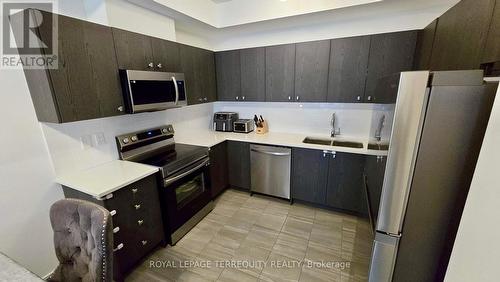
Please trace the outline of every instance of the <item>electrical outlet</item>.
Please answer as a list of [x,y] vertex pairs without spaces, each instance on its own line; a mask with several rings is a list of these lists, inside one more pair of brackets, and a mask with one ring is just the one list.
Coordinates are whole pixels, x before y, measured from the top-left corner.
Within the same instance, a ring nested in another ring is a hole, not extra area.
[[106,140],[105,136],[103,132],[101,132],[93,134],[92,139],[93,137],[93,143],[96,145],[94,146],[98,146],[106,144]]
[[92,147],[92,139],[90,135],[84,135],[80,137],[81,147],[84,150],[86,150]]

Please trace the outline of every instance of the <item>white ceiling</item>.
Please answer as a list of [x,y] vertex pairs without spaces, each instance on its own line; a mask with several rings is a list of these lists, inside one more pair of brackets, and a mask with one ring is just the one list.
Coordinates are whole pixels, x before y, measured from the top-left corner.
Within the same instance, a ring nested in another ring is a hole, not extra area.
[[[219,16],[231,17],[247,14],[254,15],[261,12],[250,10],[246,5],[226,6],[233,8],[216,9],[212,7],[234,3],[260,1],[260,0],[233,0],[216,5],[212,0],[127,0],[128,1],[166,16],[174,20],[177,41],[183,43],[216,51],[310,41],[408,30],[422,29],[460,0],[387,0],[366,4],[327,10],[271,19],[224,27],[216,27],[205,22],[210,21],[215,22]],[[185,3],[182,7],[175,9],[164,4],[179,4],[179,1]],[[202,20],[192,15],[198,13],[206,18]],[[278,0],[262,0],[268,3],[281,2]],[[266,10],[267,5],[260,8]],[[334,0],[322,0],[326,2]]]
[[278,0],[152,0],[155,2],[166,7],[177,11],[211,26],[218,28],[222,28],[293,16],[357,6],[384,1],[382,0],[288,0],[284,1]]

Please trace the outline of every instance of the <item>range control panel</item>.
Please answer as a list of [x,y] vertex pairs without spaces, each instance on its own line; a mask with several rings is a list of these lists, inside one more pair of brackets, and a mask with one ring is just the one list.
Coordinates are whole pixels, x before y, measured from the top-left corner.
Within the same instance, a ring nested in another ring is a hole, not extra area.
[[144,141],[153,139],[157,137],[162,136],[173,137],[174,133],[173,125],[167,125],[161,127],[149,129],[147,130],[130,133],[122,135],[116,137],[118,143],[121,147],[125,147],[136,143],[140,143]]

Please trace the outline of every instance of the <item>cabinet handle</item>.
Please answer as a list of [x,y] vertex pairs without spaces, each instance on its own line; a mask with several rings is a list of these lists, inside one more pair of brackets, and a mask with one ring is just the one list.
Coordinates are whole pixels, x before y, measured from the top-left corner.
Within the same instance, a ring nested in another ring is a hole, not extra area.
[[356,100],[359,101],[361,101],[361,96],[357,96]]
[[116,109],[120,112],[123,112],[124,109],[123,106],[120,106]]
[[239,96],[236,96],[236,100],[239,100]]
[[160,63],[158,63],[157,66],[157,68],[161,69],[162,68],[162,64]]
[[116,210],[111,210],[113,211],[110,211],[111,216],[113,216],[117,214]]
[[113,230],[113,233],[118,233],[120,229],[119,227],[115,227]]
[[149,63],[148,63],[147,67],[150,68],[154,68],[154,64],[155,63],[151,62]]
[[143,224],[144,220],[138,220],[138,225],[141,226]]
[[372,96],[368,96],[367,99],[368,101],[372,101]]
[[141,205],[139,204],[138,204],[134,205],[134,206],[136,210],[140,209]]
[[138,192],[138,189],[137,188],[132,188],[131,190],[133,194],[134,192],[134,194]]
[[296,96],[296,101],[299,101],[300,97],[298,96]]
[[125,246],[123,245],[125,244],[122,243],[118,244],[116,248],[113,249],[114,253],[115,252],[123,248]]
[[149,242],[146,240],[142,240],[141,242],[143,246],[147,244]]

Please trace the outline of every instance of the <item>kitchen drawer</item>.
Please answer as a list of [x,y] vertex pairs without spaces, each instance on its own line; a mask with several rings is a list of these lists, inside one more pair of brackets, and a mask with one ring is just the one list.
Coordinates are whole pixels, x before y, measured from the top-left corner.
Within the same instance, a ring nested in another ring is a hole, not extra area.
[[119,228],[118,232],[114,233],[114,248],[117,248],[120,244],[124,244],[122,248],[115,251],[115,275],[121,276],[126,273],[154,248],[164,240],[163,223],[161,213],[156,175],[152,175],[124,187],[106,196],[101,199],[97,199],[87,194],[75,190],[68,187],[63,187],[66,198],[78,198],[94,202],[104,207],[113,213],[113,228]]

